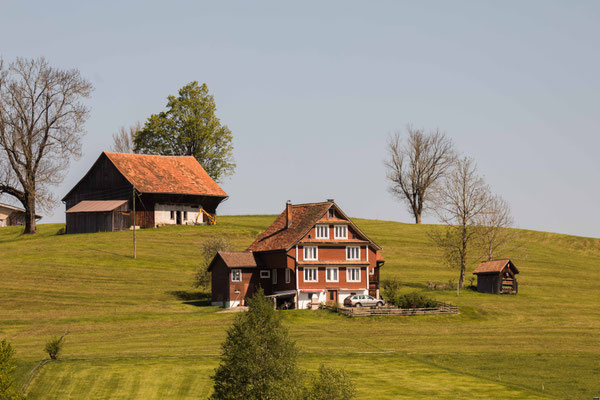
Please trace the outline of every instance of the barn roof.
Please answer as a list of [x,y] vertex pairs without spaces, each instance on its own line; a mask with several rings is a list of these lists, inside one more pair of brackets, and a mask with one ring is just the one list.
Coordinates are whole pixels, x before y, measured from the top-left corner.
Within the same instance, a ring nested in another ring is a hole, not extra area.
[[480,263],[478,267],[474,270],[473,274],[482,274],[499,273],[509,264],[514,269],[515,273],[519,273],[518,269],[514,265],[509,259],[498,260],[488,261]]
[[158,193],[204,195],[226,197],[228,196],[207,173],[195,158],[191,156],[169,156],[130,154],[103,152],[125,178],[141,193]]
[[214,262],[214,260],[220,257],[228,268],[256,268],[260,265],[257,259],[257,255],[252,252],[248,251],[219,251],[207,269],[210,271]]
[[128,200],[105,200],[101,201],[82,201],[77,204],[66,211],[66,213],[91,212],[108,212],[112,211],[128,202]]
[[379,249],[381,248],[369,239],[361,232],[359,228],[350,221],[333,201],[329,200],[325,202],[291,205],[292,215],[292,222],[289,228],[287,226],[287,217],[285,209],[267,229],[262,233],[258,237],[248,248],[249,251],[263,251],[288,250],[300,241],[316,223],[338,222],[342,220],[337,218],[328,219],[324,217],[330,207],[335,207],[336,211],[344,217],[346,217],[343,221],[350,225],[372,245]]

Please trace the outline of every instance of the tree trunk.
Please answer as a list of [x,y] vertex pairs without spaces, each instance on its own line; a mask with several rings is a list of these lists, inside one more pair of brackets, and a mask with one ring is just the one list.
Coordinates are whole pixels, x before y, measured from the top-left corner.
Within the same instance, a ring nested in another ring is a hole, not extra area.
[[415,222],[416,224],[420,224],[422,223],[421,216],[419,213],[415,213]]
[[27,193],[25,195],[25,227],[24,234],[35,234],[36,232],[35,206],[35,197]]

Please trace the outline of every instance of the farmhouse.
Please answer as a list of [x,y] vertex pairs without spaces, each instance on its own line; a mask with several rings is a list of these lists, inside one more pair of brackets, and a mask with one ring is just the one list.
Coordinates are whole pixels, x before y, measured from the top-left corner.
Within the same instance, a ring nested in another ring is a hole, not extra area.
[[228,307],[243,305],[259,286],[263,288],[266,294],[276,300],[277,305],[289,304],[298,308],[306,308],[322,303],[342,303],[346,297],[353,294],[379,296],[379,269],[385,263],[380,253],[381,248],[364,234],[342,211],[332,199],[325,202],[293,205],[288,201],[284,210],[276,219],[244,252],[219,252],[214,258],[208,268],[212,276],[212,304]]
[[505,294],[518,294],[518,285],[516,276],[519,272],[515,265],[508,259],[504,259],[502,260],[498,260],[483,262],[476,268],[473,274],[477,276],[477,291],[482,293]]
[[[24,225],[25,221],[25,210],[21,208],[15,207],[4,203],[0,203],[0,227]],[[41,216],[37,215],[35,216],[36,220],[41,219]]]
[[133,210],[135,205],[135,224],[142,229],[172,224],[187,224],[214,223],[218,205],[228,196],[206,172],[193,156],[167,156],[127,154],[103,152],[83,178],[74,186],[62,200],[66,207],[66,233],[79,233],[114,231],[129,229],[133,226]]

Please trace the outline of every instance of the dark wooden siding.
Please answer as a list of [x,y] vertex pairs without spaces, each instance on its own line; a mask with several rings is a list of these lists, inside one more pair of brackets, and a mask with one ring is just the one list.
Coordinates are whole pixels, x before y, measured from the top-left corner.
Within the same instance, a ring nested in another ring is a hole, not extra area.
[[480,274],[477,278],[477,291],[483,293],[490,293],[495,294],[499,293],[500,289],[500,283],[499,274]]

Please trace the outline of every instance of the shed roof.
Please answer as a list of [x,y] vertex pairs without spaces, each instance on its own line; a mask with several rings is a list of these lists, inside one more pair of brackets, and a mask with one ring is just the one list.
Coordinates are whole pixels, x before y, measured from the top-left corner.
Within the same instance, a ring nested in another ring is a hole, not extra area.
[[128,200],[114,200],[92,201],[88,201],[86,200],[79,203],[67,210],[66,209],[66,213],[91,212],[109,212],[114,210],[120,207],[124,204],[128,202]]
[[103,152],[125,178],[140,192],[147,193],[162,193],[204,195],[226,197],[228,196],[209,175],[195,158],[191,156],[169,156],[130,154]]
[[488,261],[480,263],[478,267],[474,270],[473,274],[484,274],[499,273],[508,265],[513,268],[515,273],[519,273],[518,269],[513,264],[510,259],[504,259],[500,260],[496,260]]
[[[215,258],[220,257],[228,268],[257,268],[259,264],[257,257],[253,252],[247,251],[219,251],[215,257]],[[214,258],[208,269],[211,270],[212,264],[214,262]]]

